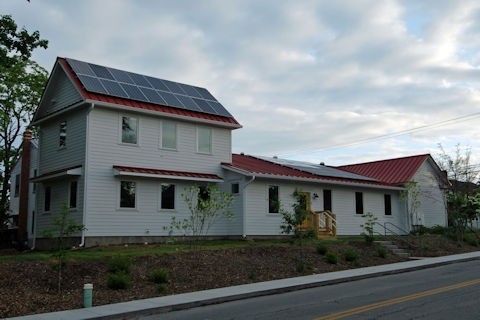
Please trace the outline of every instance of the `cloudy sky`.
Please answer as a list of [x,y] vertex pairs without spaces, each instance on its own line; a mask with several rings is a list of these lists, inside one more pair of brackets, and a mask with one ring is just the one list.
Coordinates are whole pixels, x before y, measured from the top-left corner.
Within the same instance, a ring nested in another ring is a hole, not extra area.
[[405,1],[341,1],[219,0],[205,1],[53,0],[1,0],[2,14],[11,14],[19,26],[24,26],[30,31],[39,30],[42,37],[50,41],[48,50],[37,50],[33,58],[50,71],[57,56],[68,57],[184,83],[207,87],[244,127],[233,133],[233,151],[326,163],[335,165],[424,153],[438,153],[438,142],[449,152],[458,143],[472,148],[474,164],[480,161],[480,92],[480,2],[455,0]]

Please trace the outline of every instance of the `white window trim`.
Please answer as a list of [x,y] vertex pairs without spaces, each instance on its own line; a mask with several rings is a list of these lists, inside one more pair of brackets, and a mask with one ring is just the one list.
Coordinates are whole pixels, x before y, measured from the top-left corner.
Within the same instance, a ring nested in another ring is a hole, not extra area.
[[[58,148],[58,150],[62,150],[67,148],[67,136],[68,124],[67,120],[64,120],[59,123],[59,125]],[[61,128],[63,123],[65,123],[65,143],[62,147],[60,144],[61,136],[62,132]]]
[[280,203],[280,185],[274,184],[267,184],[266,187],[266,211],[267,215],[275,216],[279,216],[280,214],[280,206],[278,212],[270,212],[269,207],[269,188],[272,186],[276,186],[278,191],[278,199]]
[[[159,138],[160,136],[159,144],[159,148],[163,150],[174,151],[178,151],[178,125],[176,122],[165,120],[164,120],[160,122],[160,129]],[[165,122],[167,122],[172,123],[175,127],[175,147],[173,148],[164,147],[163,144],[163,126]]]
[[[177,199],[178,191],[178,185],[174,183],[164,182],[160,183],[158,183],[158,211],[165,212],[173,212],[171,213],[177,212],[178,198]],[[174,196],[174,209],[168,209],[162,208],[162,184],[165,184],[174,185],[175,189]]]
[[[139,184],[138,181],[129,179],[123,179],[117,181],[117,185],[116,208],[117,211],[130,211],[128,212],[134,211],[138,211],[138,200],[139,202],[138,193],[139,195],[138,188]],[[135,207],[129,208],[131,207],[122,207],[120,206],[121,200],[121,183],[122,181],[129,182],[134,182],[135,184]]]
[[[136,147],[140,146],[140,117],[126,114],[119,114],[118,127],[119,125],[118,143],[123,146],[132,146]],[[136,119],[137,125],[137,136],[136,143],[132,143],[124,142],[122,140],[123,132],[122,125],[123,117],[132,118]]]
[[[214,131],[212,128],[203,126],[197,126],[196,129],[196,153],[206,155],[212,155],[213,153],[213,141]],[[202,129],[206,129],[210,130],[210,152],[205,152],[199,151],[199,130],[201,130]]]

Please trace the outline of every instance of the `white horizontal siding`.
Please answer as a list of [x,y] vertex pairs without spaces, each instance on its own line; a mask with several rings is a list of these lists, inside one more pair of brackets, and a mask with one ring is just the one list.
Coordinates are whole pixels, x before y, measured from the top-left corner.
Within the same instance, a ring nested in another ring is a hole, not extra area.
[[37,117],[40,118],[56,112],[74,104],[82,100],[81,94],[77,91],[72,83],[65,74],[63,70],[59,65],[54,69],[54,73],[51,77],[51,81],[44,95]]
[[[272,180],[257,180],[247,187],[246,198],[247,196],[245,212],[247,216],[247,235],[277,235],[281,234],[280,226],[282,222],[281,214],[273,214],[267,213],[268,209],[268,185],[279,185],[279,196],[282,207],[288,211],[292,212],[292,205],[294,201],[292,195],[295,189],[310,193],[312,197],[315,192],[319,197],[315,199],[311,198],[311,206],[313,211],[323,210],[323,189],[327,189],[332,191],[332,210],[337,218],[337,235],[357,235],[362,233],[363,229],[360,227],[365,221],[362,216],[355,213],[355,192],[363,192],[364,200],[364,213],[371,212],[377,216],[379,224],[383,224],[388,221],[406,230],[405,208],[403,202],[399,198],[398,193],[390,190],[382,190],[363,188],[354,189],[324,184],[298,184],[286,182],[280,182]],[[390,194],[392,197],[392,215],[387,217],[384,213],[384,194]],[[384,232],[380,226],[378,232]]]
[[[86,118],[86,110],[76,110],[78,111],[68,113],[42,124],[39,133],[39,147],[40,151],[39,164],[39,175],[72,166],[79,165],[83,165],[85,157]],[[60,125],[63,121],[67,121],[66,142],[66,147],[59,148],[59,139]]]
[[423,220],[418,223],[430,227],[437,225],[443,226],[447,226],[447,215],[445,197],[444,193],[440,188],[440,182],[434,169],[428,161],[425,161],[414,176],[413,180],[417,182],[420,190],[420,197],[419,195],[420,205],[418,209],[419,217]]

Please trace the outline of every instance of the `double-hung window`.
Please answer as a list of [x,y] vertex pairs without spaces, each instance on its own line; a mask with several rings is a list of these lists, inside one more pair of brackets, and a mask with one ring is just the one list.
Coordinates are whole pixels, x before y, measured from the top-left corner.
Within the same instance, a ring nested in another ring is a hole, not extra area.
[[323,196],[324,210],[332,211],[332,191],[327,189],[324,189],[323,192]]
[[132,181],[120,181],[120,208],[136,208],[136,182]]
[[49,212],[51,208],[51,187],[49,186],[45,186],[44,193],[44,212]]
[[274,185],[270,185],[269,187],[268,185],[268,213],[279,213],[279,205],[280,207],[279,198],[279,187]]
[[138,142],[138,118],[126,116],[122,116],[121,119],[121,141],[122,143],[131,144],[137,144]]
[[197,130],[197,151],[198,153],[211,154],[212,152],[212,128],[198,127]]
[[164,149],[176,150],[177,148],[177,128],[175,123],[173,122],[167,121],[163,121],[161,125],[161,148]]
[[20,174],[17,174],[15,177],[15,182],[14,197],[18,197],[19,196],[20,186],[20,176],[21,178]]
[[175,209],[175,185],[173,184],[161,184],[161,209],[167,209],[171,210]]

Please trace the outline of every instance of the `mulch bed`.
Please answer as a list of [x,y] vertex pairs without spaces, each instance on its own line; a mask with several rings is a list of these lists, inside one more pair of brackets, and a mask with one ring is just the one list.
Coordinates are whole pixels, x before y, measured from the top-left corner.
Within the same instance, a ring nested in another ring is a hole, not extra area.
[[[108,260],[92,260],[70,261],[64,269],[61,293],[57,291],[57,272],[52,261],[0,261],[0,318],[80,308],[83,302],[83,283],[94,283],[93,305],[100,305],[147,298],[270,280],[349,269],[353,268],[398,262],[406,260],[390,254],[385,258],[378,257],[376,248],[361,242],[346,243],[327,243],[328,250],[337,254],[339,263],[333,264],[326,262],[325,257],[317,253],[313,244],[300,247],[296,245],[282,246],[250,246],[239,248],[216,250],[205,250],[189,253],[181,252],[132,258],[132,268],[131,272],[132,286],[124,290],[111,290],[106,285],[107,278]],[[149,281],[149,273],[156,268],[163,268],[168,271],[170,280],[163,293],[158,293],[156,284]],[[359,258],[353,262],[344,261],[344,252],[349,248],[356,250]]]

